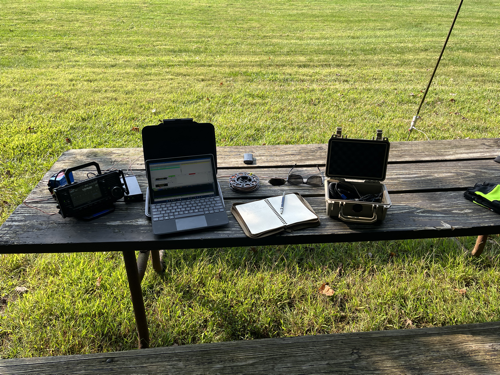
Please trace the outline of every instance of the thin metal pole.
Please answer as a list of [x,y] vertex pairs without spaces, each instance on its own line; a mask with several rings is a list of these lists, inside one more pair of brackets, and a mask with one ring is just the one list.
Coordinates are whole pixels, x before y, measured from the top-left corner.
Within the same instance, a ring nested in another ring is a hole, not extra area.
[[139,349],[144,349],[149,347],[149,336],[148,325],[145,312],[145,308],[142,293],[137,266],[137,263],[134,251],[123,251],[123,256],[129,284],[134,311],[138,334],[139,345]]
[[408,140],[410,136],[412,130],[415,129],[415,125],[419,117],[419,113],[422,106],[425,100],[428,91],[438,67],[444,52],[454,26],[461,8],[463,0],[461,0],[457,10],[450,29],[436,64],[429,81],[421,101],[415,116],[414,116],[409,129]]

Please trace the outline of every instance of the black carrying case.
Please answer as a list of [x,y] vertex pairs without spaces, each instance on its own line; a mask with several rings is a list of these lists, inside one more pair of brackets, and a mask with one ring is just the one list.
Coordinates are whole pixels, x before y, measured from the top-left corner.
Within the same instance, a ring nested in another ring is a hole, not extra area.
[[[388,139],[382,137],[382,131],[377,129],[377,137],[371,140],[357,139],[350,139],[342,136],[342,129],[338,128],[329,141],[325,174],[328,178],[325,182],[325,193],[327,214],[331,217],[350,223],[360,223],[371,224],[383,221],[388,209],[391,205],[391,201],[386,186],[381,182],[385,180],[390,146]],[[370,201],[370,199],[376,200],[379,196],[381,201]]]
[[206,154],[210,154],[214,155],[215,165],[217,167],[215,128],[211,123],[198,123],[193,121],[193,119],[168,119],[163,121],[158,125],[147,126],[143,128],[142,133],[144,160],[158,159],[165,158]]

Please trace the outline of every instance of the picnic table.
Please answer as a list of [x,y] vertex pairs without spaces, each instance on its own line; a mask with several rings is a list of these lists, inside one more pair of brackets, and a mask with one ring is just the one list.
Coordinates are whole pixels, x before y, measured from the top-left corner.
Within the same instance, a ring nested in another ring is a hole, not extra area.
[[[297,163],[294,172],[305,176],[317,174],[317,166],[324,169],[327,151],[327,144],[219,147],[217,150],[218,176],[229,217],[229,225],[209,230],[182,233],[170,236],[156,237],[152,234],[150,221],[144,214],[144,203],[115,203],[116,211],[93,221],[81,221],[71,218],[63,218],[57,214],[57,209],[47,190],[47,182],[52,175],[62,169],[96,161],[103,170],[111,168],[124,170],[136,176],[144,193],[147,185],[141,148],[81,149],[65,151],[29,195],[25,204],[21,204],[0,228],[0,254],[114,251],[122,251],[124,259],[134,308],[139,339],[139,348],[148,348],[149,334],[140,283],[150,250],[154,270],[161,272],[160,250],[176,249],[279,245],[413,239],[470,236],[479,236],[473,254],[480,255],[488,234],[500,234],[500,216],[464,199],[463,191],[477,182],[500,180],[500,165],[494,161],[500,151],[500,139],[463,140],[454,140],[392,143],[385,183],[391,196],[392,204],[383,223],[377,225],[349,224],[329,218],[326,214],[324,188],[301,185],[272,186],[266,181],[272,177],[286,177],[290,168]],[[320,216],[321,226],[257,239],[247,238],[239,225],[229,212],[233,203],[254,200],[281,194],[285,191],[300,193]],[[248,194],[234,192],[229,187],[228,181],[230,176],[239,171],[250,171],[259,176],[261,184],[258,190]],[[255,161],[251,166],[243,163],[243,153],[253,153]],[[139,255],[139,272],[135,250],[141,251]]]

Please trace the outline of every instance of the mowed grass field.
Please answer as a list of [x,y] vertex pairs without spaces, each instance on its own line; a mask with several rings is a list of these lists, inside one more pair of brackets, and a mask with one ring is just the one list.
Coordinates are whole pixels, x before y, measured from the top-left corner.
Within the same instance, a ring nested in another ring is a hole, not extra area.
[[[418,107],[458,6],[458,1],[415,2],[404,0],[220,1],[188,2],[179,0],[149,1],[13,1],[0,0],[0,223],[4,222],[63,151],[73,148],[114,147],[141,147],[140,129],[164,118],[189,118],[215,124],[218,145],[325,143],[339,125],[348,137],[371,138],[379,128],[392,141],[407,140],[409,124]],[[170,251],[166,254],[167,272],[162,278],[149,269],[143,282],[152,346],[356,331],[413,328],[498,320],[500,316],[500,246],[494,237],[481,259],[466,258],[462,247],[471,248],[475,238],[462,238],[459,244],[451,239],[354,244]],[[82,254],[0,255],[0,356],[7,358],[99,352],[131,349],[137,347],[134,318],[121,253]],[[497,1],[465,1],[422,111],[418,131],[411,134],[411,140],[497,137],[500,114],[500,41],[498,27],[500,16]],[[318,288],[326,282],[336,291],[332,297],[319,294]],[[24,287],[29,292],[19,295],[15,287]]]

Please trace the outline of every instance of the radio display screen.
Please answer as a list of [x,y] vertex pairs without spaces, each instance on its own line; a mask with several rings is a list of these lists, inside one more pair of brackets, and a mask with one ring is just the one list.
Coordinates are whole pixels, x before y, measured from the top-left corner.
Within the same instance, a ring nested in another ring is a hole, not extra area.
[[70,195],[73,205],[75,208],[92,202],[102,198],[102,193],[98,184],[97,180],[92,182],[76,188],[69,190]]

